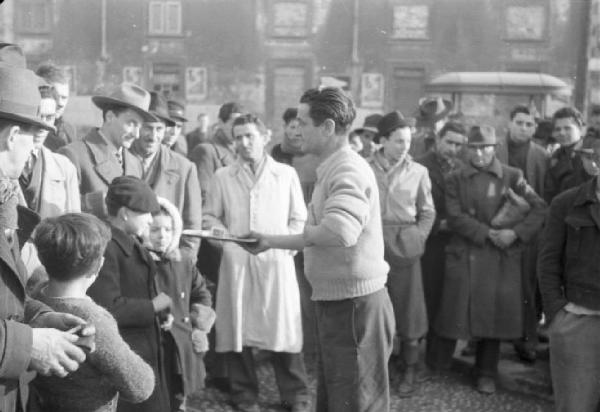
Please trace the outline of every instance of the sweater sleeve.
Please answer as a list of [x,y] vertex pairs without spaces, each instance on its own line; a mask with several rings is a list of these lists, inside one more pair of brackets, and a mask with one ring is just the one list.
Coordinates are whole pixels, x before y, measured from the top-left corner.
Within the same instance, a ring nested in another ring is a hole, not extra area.
[[152,369],[140,356],[136,354],[124,340],[119,333],[116,321],[109,313],[100,307],[96,312],[92,313],[88,320],[96,326],[96,350],[90,354],[90,362],[110,380],[123,398],[134,403],[139,403],[149,398],[153,391],[155,378]]
[[348,247],[353,246],[357,243],[358,239],[369,219],[372,198],[376,189],[370,185],[370,180],[361,174],[364,171],[345,163],[334,171],[335,177],[329,181],[328,195],[323,208],[323,216],[318,225],[306,225],[304,232],[304,238],[307,245],[330,246],[339,246]]

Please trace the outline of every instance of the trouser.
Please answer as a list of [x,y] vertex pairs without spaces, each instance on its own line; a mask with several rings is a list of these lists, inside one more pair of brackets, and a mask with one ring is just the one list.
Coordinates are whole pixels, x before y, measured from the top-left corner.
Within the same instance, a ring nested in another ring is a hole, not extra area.
[[[269,358],[274,370],[276,380],[279,390],[281,401],[291,405],[296,402],[309,400],[306,372],[302,353],[275,352],[269,351]],[[243,347],[242,352],[227,352],[223,355],[227,362],[231,392],[231,398],[234,403],[247,402],[256,402],[258,398],[258,382],[252,347]]]
[[494,378],[497,374],[497,370],[499,361],[500,349],[500,340],[496,339],[491,339],[483,338],[477,340],[476,345],[475,372],[476,370],[477,377],[490,377]]
[[425,359],[426,365],[431,369],[435,371],[446,370],[450,368],[453,357],[456,347],[456,340],[439,336],[434,331],[430,329],[427,336]]
[[301,314],[303,333],[303,352],[305,355],[314,356],[316,353],[317,343],[314,304],[311,299],[312,292],[312,288],[305,276],[304,271],[304,256],[302,252],[298,252],[294,258],[297,279],[299,287],[301,306]]
[[551,373],[556,407],[556,412],[592,412],[600,410],[600,316],[578,315],[562,310],[560,310],[550,324],[549,332]]
[[390,403],[388,369],[388,363],[392,350],[395,329],[393,309],[386,288],[368,295],[336,301],[315,301],[319,350],[316,412],[382,412],[389,411]]

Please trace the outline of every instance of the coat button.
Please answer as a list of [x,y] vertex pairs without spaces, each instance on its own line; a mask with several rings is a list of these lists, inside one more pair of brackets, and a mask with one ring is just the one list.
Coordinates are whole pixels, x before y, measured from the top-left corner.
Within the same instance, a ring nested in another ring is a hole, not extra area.
[[184,323],[189,323],[190,319],[189,317],[184,317],[183,320]]
[[181,298],[184,299],[185,297],[185,292],[181,292]]

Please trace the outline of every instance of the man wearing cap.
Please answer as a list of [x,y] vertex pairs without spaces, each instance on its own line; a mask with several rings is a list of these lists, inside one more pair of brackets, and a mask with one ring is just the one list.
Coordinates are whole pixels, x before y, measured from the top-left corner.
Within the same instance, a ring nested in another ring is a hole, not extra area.
[[[17,239],[17,205],[18,179],[33,147],[34,136],[41,127],[52,131],[53,127],[39,120],[37,111],[40,100],[38,88],[39,79],[32,71],[2,63],[0,69],[0,142],[0,235],[0,340],[0,410],[9,412],[25,410],[28,395],[25,372],[31,370],[47,375],[65,376],[77,369],[79,364],[85,360],[85,353],[75,345],[78,339],[77,335],[65,331],[79,325],[86,325],[83,320],[75,316],[54,312],[39,302],[27,297],[25,290],[27,275],[19,254],[19,243]],[[0,47],[0,58],[5,48],[20,51],[19,46],[5,44]],[[87,336],[94,333],[93,328],[86,328],[81,332]]]
[[185,108],[183,104],[174,100],[168,100],[167,103],[169,116],[173,124],[168,126],[164,135],[163,144],[175,152],[187,157],[190,149],[188,146],[187,141],[185,136],[182,132],[184,123],[188,121],[185,117]]
[[467,132],[463,124],[453,121],[448,121],[442,128],[438,134],[433,148],[417,161],[427,168],[432,186],[432,196],[436,213],[435,220],[430,234],[425,244],[425,251],[421,259],[423,279],[423,285],[428,321],[430,326],[427,337],[425,360],[426,364],[432,372],[449,369],[456,344],[455,340],[442,338],[436,335],[432,327],[438,312],[443,288],[445,265],[445,249],[449,242],[452,234],[449,230],[448,226],[445,195],[446,189],[446,178],[449,174],[462,166],[460,154],[467,140]]
[[157,293],[155,278],[156,268],[153,259],[138,240],[149,231],[153,213],[160,209],[156,195],[148,185],[140,179],[132,176],[121,176],[114,179],[108,188],[105,200],[111,227],[112,237],[106,248],[103,265],[96,280],[88,290],[88,294],[95,302],[104,307],[115,317],[122,337],[153,369],[156,379],[154,391],[146,401],[136,404],[129,403],[123,398],[119,399],[118,411],[161,412],[170,411],[168,394],[164,372],[161,362],[160,328],[159,323],[163,322],[171,306],[171,298],[163,292]]
[[62,147],[76,140],[76,131],[75,127],[64,119],[64,112],[69,99],[70,89],[68,77],[62,69],[52,64],[44,64],[37,68],[36,74],[47,82],[51,93],[56,103],[56,116],[54,121],[55,131],[51,131],[43,144],[52,151],[56,151]]
[[[166,129],[176,124],[175,120],[170,117],[166,99],[155,92],[151,92],[151,100],[149,111],[158,119],[152,122],[143,122],[140,132],[140,137],[131,145],[131,152],[142,162],[143,180],[148,183],[157,195],[167,199],[177,207],[183,220],[183,229],[202,229],[202,202],[196,169],[192,163],[182,155],[169,149],[166,145],[162,144]],[[183,236],[181,240],[182,252],[188,253],[195,258],[199,247],[199,239]]]
[[377,129],[377,125],[382,116],[383,115],[375,113],[365,117],[362,127],[355,129],[353,132],[359,135],[362,143],[363,149],[358,153],[364,158],[369,158],[377,149],[377,144],[373,140],[378,131]]
[[577,186],[587,181],[590,177],[586,172],[583,166],[579,153],[575,150],[577,146],[581,141],[584,125],[583,118],[580,112],[574,107],[565,107],[556,111],[552,117],[554,130],[553,135],[561,147],[552,154],[544,185],[544,198],[549,204],[554,197],[566,190]]
[[586,136],[579,151],[585,169],[592,179],[559,195],[552,201],[540,243],[538,270],[543,307],[548,321],[552,383],[557,411],[574,412],[597,411],[600,406],[600,392],[597,385],[600,380],[600,181],[600,140],[595,136]]
[[140,161],[127,150],[135,139],[139,138],[139,130],[144,121],[155,122],[157,118],[148,112],[150,101],[150,93],[136,85],[123,82],[111,96],[93,96],[92,101],[103,113],[103,123],[101,127],[93,129],[80,141],[76,141],[62,148],[58,151],[69,158],[75,166],[78,174],[81,197],[81,209],[102,218],[107,218],[104,202],[104,197],[110,183],[115,178],[122,175],[141,177],[143,173]]
[[204,200],[212,177],[217,169],[233,164],[236,157],[234,147],[232,132],[232,125],[234,120],[242,114],[242,108],[237,102],[230,102],[221,106],[219,113],[219,126],[213,137],[212,142],[200,144],[193,149],[190,158],[196,165],[203,198]]
[[210,141],[209,130],[209,123],[210,119],[207,113],[199,113],[197,117],[198,126],[194,129],[185,135],[187,143],[188,149],[189,155],[197,145],[201,143],[206,143]]
[[[524,246],[540,228],[544,220],[545,203],[526,182],[520,170],[500,163],[495,154],[497,143],[494,127],[485,125],[473,127],[469,132],[467,146],[468,163],[448,177],[446,185],[446,205],[448,216],[448,226],[454,235],[446,248],[446,269],[440,308],[434,327],[437,334],[448,339],[477,339],[475,370],[477,379],[477,390],[485,394],[494,394],[500,344],[500,340],[515,339],[522,336],[522,313],[521,296],[522,284],[521,269],[521,258]],[[498,211],[504,203],[509,189],[529,202],[530,210],[520,219],[497,227],[493,222]]]
[[416,120],[416,126],[419,130],[414,139],[414,143],[411,147],[410,154],[414,157],[421,157],[431,149],[435,145],[436,135],[447,121],[453,106],[449,100],[439,98],[424,98],[420,100],[418,109],[415,114]]
[[408,153],[411,142],[411,134],[410,127],[400,112],[395,111],[384,115],[378,124],[378,133],[373,141],[382,147],[369,158],[369,163],[376,177],[379,189],[386,260],[390,266],[387,283],[396,321],[396,332],[400,346],[400,356],[404,365],[399,391],[401,397],[411,396],[415,390],[415,380],[416,369],[419,359],[419,340],[425,336],[428,326],[421,270],[420,258],[424,251],[425,242],[435,220],[435,211],[431,191],[431,182],[426,168],[420,164],[413,161]]

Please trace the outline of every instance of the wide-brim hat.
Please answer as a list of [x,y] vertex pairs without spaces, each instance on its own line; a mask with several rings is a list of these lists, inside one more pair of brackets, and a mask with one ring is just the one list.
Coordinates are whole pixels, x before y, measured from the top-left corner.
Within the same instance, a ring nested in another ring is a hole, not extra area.
[[188,120],[185,116],[185,108],[183,104],[177,101],[173,100],[168,100],[167,102],[169,114],[171,118],[179,122],[188,122]]
[[467,146],[489,146],[493,145],[495,146],[499,144],[497,140],[494,127],[487,125],[483,125],[479,126],[474,126],[469,130],[467,138]]
[[396,129],[401,128],[408,127],[409,125],[401,112],[397,111],[393,111],[381,117],[381,118],[377,125],[377,133],[373,140],[378,143],[381,137],[387,136]]
[[419,106],[414,115],[417,121],[417,126],[423,126],[432,124],[448,116],[453,108],[452,102],[440,97],[435,98],[424,98],[419,101]]
[[162,95],[155,92],[150,92],[151,98],[149,109],[149,112],[153,115],[159,119],[157,120],[164,122],[166,126],[171,127],[175,125],[175,120],[170,117],[166,98]]
[[116,91],[109,96],[103,96],[97,95],[92,97],[92,100],[95,105],[102,110],[115,106],[119,106],[131,109],[135,111],[142,117],[145,122],[155,122],[159,120],[152,114],[149,111],[151,99],[150,93],[146,90],[132,83],[125,82],[120,84]]
[[365,117],[363,124],[363,126],[354,130],[355,133],[362,133],[365,131],[369,131],[374,133],[378,133],[378,131],[377,126],[383,115],[376,113]]
[[41,98],[38,87],[40,78],[33,71],[17,67],[0,62],[0,119],[14,120],[20,123],[27,124],[51,131],[55,130],[54,126],[49,125],[41,120],[38,115],[38,110]]

